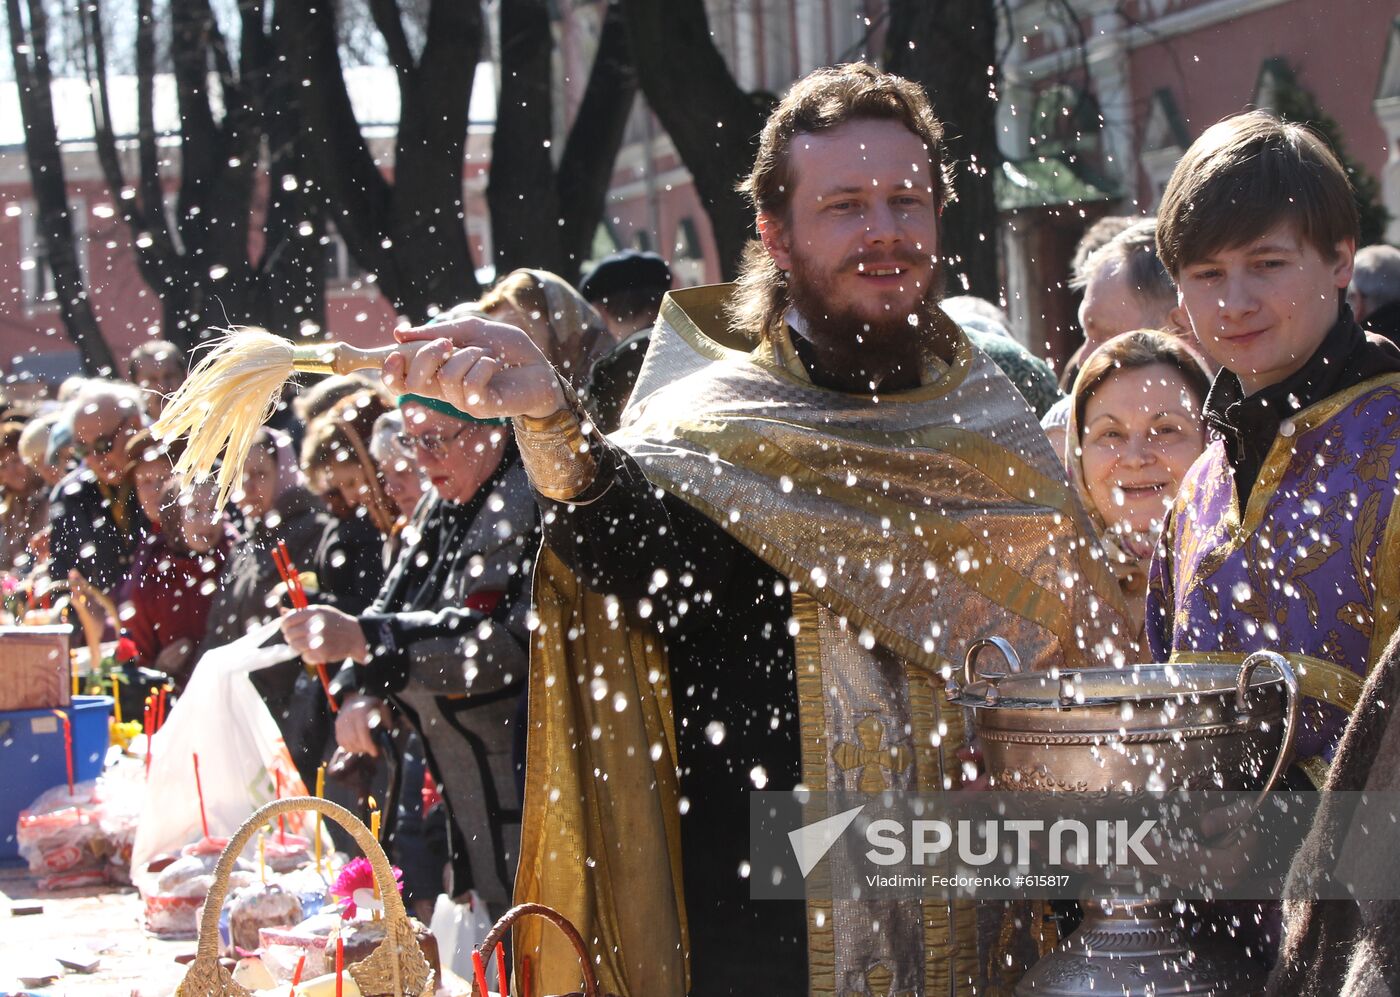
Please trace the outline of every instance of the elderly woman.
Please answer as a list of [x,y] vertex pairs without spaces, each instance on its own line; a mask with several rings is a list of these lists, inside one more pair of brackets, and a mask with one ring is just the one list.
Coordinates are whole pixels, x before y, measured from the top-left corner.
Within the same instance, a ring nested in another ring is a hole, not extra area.
[[513,769],[513,742],[527,669],[530,560],[537,545],[537,510],[508,425],[477,421],[437,401],[406,395],[400,401],[417,457],[433,487],[414,518],[419,538],[402,552],[372,607],[356,616],[328,607],[315,607],[286,614],[282,629],[288,643],[309,662],[354,662],[340,677],[360,691],[344,700],[336,721],[337,740],[350,752],[376,754],[370,719],[391,720],[388,706],[423,738],[430,770],[442,791],[449,818],[454,897],[474,888],[496,917],[509,905],[520,827],[519,797]]
[[1206,446],[1202,409],[1211,381],[1200,359],[1176,337],[1160,331],[1140,330],[1122,334],[1099,346],[1086,360],[1075,381],[1067,440],[1069,475],[1099,535],[1125,595],[1138,644],[1143,634],[1148,568],[1164,522],[1184,474]]
[[404,423],[401,410],[395,409],[380,416],[375,422],[370,443],[370,453],[378,466],[384,482],[384,491],[395,510],[395,521],[385,548],[384,557],[386,569],[392,566],[403,546],[417,541],[417,530],[412,524],[412,517],[428,486],[417,460],[411,440],[404,432]]
[[129,580],[132,556],[151,526],[136,501],[128,473],[127,442],[147,425],[141,393],[131,385],[95,380],[84,383],[70,403],[73,447],[83,464],[60,482],[51,496],[50,576],[65,579],[72,570],[102,591],[112,596],[123,591]]

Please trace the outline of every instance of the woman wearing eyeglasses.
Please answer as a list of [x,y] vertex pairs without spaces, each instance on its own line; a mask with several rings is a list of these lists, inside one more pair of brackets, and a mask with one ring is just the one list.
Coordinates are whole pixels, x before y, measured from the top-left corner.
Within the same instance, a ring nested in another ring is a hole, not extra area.
[[336,720],[336,740],[349,752],[377,755],[372,723],[405,723],[422,737],[431,773],[440,787],[448,815],[454,898],[473,888],[495,917],[509,905],[520,823],[514,739],[519,723],[518,703],[526,681],[531,560],[538,543],[536,507],[508,425],[475,420],[435,400],[406,395],[401,400],[405,438],[432,487],[414,517],[417,539],[403,549],[374,604],[357,616],[324,606],[289,612],[283,619],[284,638],[306,661],[338,664],[349,659],[335,685],[356,690],[344,699]]

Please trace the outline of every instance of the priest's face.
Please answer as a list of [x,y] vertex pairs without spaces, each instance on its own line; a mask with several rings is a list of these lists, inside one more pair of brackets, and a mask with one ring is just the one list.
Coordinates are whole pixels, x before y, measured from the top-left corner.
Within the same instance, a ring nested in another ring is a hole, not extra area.
[[786,271],[794,305],[811,327],[814,340],[838,335],[868,348],[911,334],[911,326],[936,298],[941,275],[938,260],[938,215],[930,157],[922,139],[894,120],[858,119],[818,133],[796,135],[792,140],[789,163],[793,186],[787,217],[760,216],[760,229],[766,249],[780,268]]

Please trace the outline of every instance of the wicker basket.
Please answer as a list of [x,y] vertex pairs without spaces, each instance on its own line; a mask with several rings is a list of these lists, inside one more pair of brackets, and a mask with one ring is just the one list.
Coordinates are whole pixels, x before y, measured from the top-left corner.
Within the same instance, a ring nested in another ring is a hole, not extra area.
[[[484,958],[488,957],[503,939],[515,922],[527,916],[538,916],[555,925],[568,939],[578,955],[583,979],[583,991],[569,994],[562,997],[600,997],[599,987],[586,945],[577,930],[569,920],[552,908],[539,903],[525,903],[508,910],[496,923],[477,948]],[[480,993],[475,980],[472,980],[471,997],[490,997]]]
[[354,839],[372,865],[384,904],[386,938],[369,957],[345,969],[365,997],[422,997],[433,993],[433,973],[417,942],[395,882],[389,860],[366,826],[345,808],[323,799],[308,797],[278,799],[260,808],[239,828],[223,852],[214,873],[214,883],[202,912],[197,953],[176,993],[176,997],[252,997],[251,992],[235,982],[220,963],[218,924],[233,866],[239,854],[260,828],[279,815],[296,812],[316,811],[340,824]]

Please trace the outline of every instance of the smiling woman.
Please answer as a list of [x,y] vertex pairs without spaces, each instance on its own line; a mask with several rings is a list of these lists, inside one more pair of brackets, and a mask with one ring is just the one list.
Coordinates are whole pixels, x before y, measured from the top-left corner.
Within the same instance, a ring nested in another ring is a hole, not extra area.
[[1069,435],[1069,475],[1094,524],[1127,600],[1136,634],[1141,634],[1147,587],[1147,570],[1164,521],[1184,475],[1205,447],[1205,428],[1202,411],[1210,380],[1201,360],[1179,339],[1162,331],[1138,330],[1115,337],[1091,353],[1075,382]]

